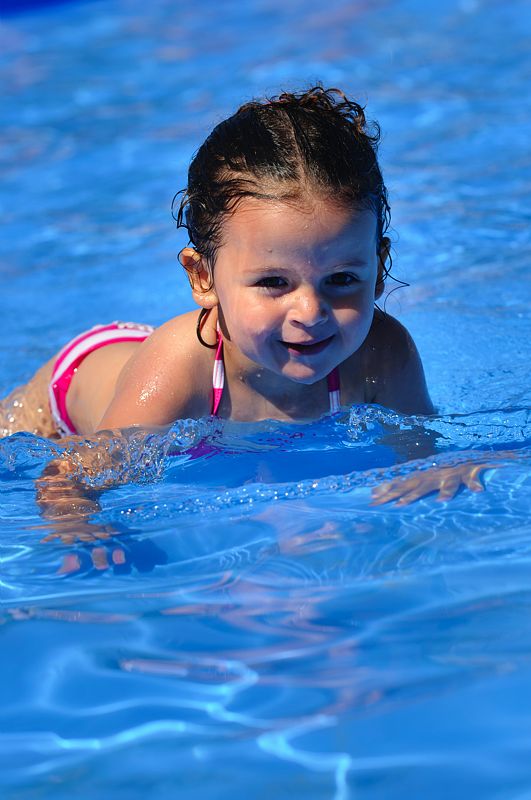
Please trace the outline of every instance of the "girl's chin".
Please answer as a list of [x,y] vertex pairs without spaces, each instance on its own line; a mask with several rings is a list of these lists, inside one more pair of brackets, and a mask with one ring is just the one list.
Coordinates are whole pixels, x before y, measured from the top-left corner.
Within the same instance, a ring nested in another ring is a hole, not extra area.
[[305,385],[313,385],[328,375],[330,370],[324,372],[307,369],[304,370],[300,369],[294,370],[283,370],[282,375],[287,378],[288,378],[294,382]]
[[300,384],[308,385],[312,385],[326,377],[332,369],[329,364],[317,363],[317,358],[315,359],[316,363],[305,363],[303,359],[296,358],[285,361],[282,359],[272,358],[260,358],[260,354],[253,352],[243,352],[245,357],[256,366],[256,371],[266,370],[278,376]]

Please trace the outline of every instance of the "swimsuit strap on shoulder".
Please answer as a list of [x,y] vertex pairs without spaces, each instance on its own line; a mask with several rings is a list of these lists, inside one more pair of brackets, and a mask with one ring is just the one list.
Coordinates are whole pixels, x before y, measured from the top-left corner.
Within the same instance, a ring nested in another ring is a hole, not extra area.
[[[217,328],[217,344],[214,362],[213,373],[213,390],[211,412],[211,416],[217,416],[217,414],[222,397],[225,379],[225,374],[223,356],[223,339],[218,323]],[[329,396],[330,414],[337,414],[340,410],[340,385],[339,370],[336,366],[327,377],[327,383]]]
[[341,404],[340,397],[340,379],[338,366],[329,373],[327,379],[327,383],[329,396],[330,414],[335,414],[339,412]]
[[215,355],[213,371],[213,391],[211,411],[212,416],[217,416],[218,409],[221,401],[224,386],[225,374],[223,356],[223,339],[218,323],[217,328],[217,345]]

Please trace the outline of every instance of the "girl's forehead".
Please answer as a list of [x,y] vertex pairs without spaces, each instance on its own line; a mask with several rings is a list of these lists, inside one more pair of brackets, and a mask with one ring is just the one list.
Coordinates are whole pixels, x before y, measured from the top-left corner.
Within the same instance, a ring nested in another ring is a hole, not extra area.
[[375,240],[377,224],[376,215],[371,209],[347,207],[335,203],[328,199],[297,202],[249,198],[240,202],[232,214],[225,219],[223,226],[223,245],[249,246],[286,247],[314,244],[323,246],[343,240],[350,244],[354,240],[362,242]]

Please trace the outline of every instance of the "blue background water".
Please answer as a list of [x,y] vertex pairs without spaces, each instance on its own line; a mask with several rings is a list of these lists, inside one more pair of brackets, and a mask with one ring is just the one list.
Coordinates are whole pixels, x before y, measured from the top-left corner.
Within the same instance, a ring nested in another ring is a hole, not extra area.
[[[366,2],[182,2],[112,0],[7,14],[0,28],[2,203],[1,393],[23,381],[73,334],[97,322],[120,318],[156,323],[193,306],[175,256],[185,240],[173,230],[169,207],[173,193],[183,186],[189,158],[213,125],[249,97],[321,81],[362,100],[383,128],[382,161],[393,207],[394,274],[412,285],[390,295],[386,308],[407,324],[418,342],[439,416],[428,421],[403,418],[374,409],[347,409],[343,417],[307,425],[178,423],[170,433],[131,442],[135,480],[103,494],[100,523],[114,527],[131,569],[90,569],[90,548],[39,542],[48,529],[36,510],[33,482],[51,455],[51,444],[23,433],[0,442],[2,654],[0,761],[3,798],[42,798],[288,797],[390,799],[418,797],[531,798],[531,673],[529,475],[529,300],[531,167],[529,98],[531,14],[526,1],[455,0],[427,6],[418,0]],[[370,506],[370,489],[384,479],[460,458],[487,459],[501,468],[487,474],[485,493],[463,492],[446,504],[429,497],[406,508]],[[436,457],[411,461],[418,445],[436,432]],[[82,567],[75,575],[58,573],[67,555],[76,553]]]

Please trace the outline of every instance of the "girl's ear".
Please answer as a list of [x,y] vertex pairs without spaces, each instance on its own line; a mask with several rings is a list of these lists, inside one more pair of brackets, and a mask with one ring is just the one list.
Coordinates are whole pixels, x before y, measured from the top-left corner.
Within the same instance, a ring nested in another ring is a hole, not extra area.
[[179,254],[179,261],[188,274],[194,300],[200,306],[207,309],[211,309],[218,304],[218,299],[213,284],[212,272],[204,257],[199,254],[193,247],[185,247]]
[[383,237],[381,241],[380,248],[378,254],[378,265],[377,278],[375,290],[375,299],[379,299],[383,293],[385,286],[385,281],[388,271],[386,265],[390,255],[391,242],[388,237]]

